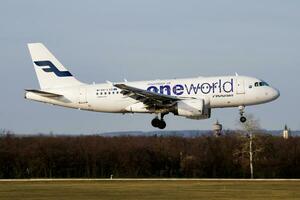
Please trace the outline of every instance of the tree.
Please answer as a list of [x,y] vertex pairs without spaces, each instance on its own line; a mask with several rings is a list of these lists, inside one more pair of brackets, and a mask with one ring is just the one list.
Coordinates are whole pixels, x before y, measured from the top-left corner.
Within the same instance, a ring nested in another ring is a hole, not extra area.
[[253,147],[253,142],[255,142],[255,132],[258,132],[260,129],[260,124],[258,119],[255,119],[253,115],[252,114],[248,114],[250,115],[247,115],[247,120],[246,122],[241,124],[245,137],[246,135],[246,140],[243,147],[242,152],[244,153],[248,153],[249,155],[249,160],[250,176],[252,180],[254,178],[254,174],[253,159],[254,153],[260,151],[260,149],[259,148],[255,149]]

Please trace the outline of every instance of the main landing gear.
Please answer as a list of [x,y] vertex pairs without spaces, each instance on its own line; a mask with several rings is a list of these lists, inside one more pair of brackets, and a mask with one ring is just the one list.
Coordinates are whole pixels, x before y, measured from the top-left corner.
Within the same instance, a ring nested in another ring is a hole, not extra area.
[[163,118],[165,114],[163,113],[159,114],[161,115],[160,120],[158,116],[154,118],[151,122],[152,126],[160,129],[164,129],[166,127],[166,123]]
[[240,121],[241,123],[245,123],[247,121],[246,117],[244,117],[245,110],[245,106],[239,106],[240,117]]

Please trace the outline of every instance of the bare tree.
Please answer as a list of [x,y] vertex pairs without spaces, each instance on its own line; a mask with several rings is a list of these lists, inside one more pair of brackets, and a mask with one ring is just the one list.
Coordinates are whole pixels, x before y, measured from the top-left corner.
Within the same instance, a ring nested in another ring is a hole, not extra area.
[[247,115],[247,120],[246,122],[241,124],[243,130],[246,136],[247,140],[244,146],[243,150],[247,153],[249,154],[249,164],[251,179],[255,178],[254,177],[253,158],[254,152],[256,152],[260,150],[258,149],[254,150],[253,147],[254,137],[255,137],[254,133],[259,130],[261,129],[260,126],[259,120],[255,118],[252,114],[248,114],[250,115]]

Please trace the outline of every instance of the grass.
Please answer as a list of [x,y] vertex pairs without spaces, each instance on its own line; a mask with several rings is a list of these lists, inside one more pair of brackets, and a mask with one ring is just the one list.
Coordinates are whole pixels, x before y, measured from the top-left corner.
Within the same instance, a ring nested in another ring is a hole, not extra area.
[[300,199],[300,181],[215,181],[182,180],[180,181],[57,181],[49,182],[45,181],[33,182],[0,182],[0,200],[16,200],[20,199],[41,200],[85,200],[104,199],[111,200],[120,199],[124,200],[129,199],[147,200],[152,199],[186,199],[190,200],[195,199],[208,199],[212,200],[217,199],[259,199],[265,200],[270,199],[274,200],[279,199]]

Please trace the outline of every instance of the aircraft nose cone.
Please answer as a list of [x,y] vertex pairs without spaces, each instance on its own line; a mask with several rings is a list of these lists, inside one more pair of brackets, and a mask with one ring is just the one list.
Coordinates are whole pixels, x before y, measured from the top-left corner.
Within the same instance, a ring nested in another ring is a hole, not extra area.
[[280,94],[280,91],[277,89],[273,88],[271,96],[272,96],[272,100],[277,100],[275,99],[279,98]]

